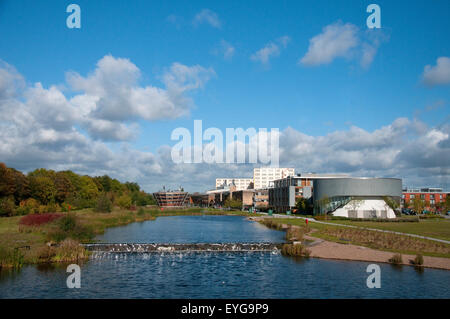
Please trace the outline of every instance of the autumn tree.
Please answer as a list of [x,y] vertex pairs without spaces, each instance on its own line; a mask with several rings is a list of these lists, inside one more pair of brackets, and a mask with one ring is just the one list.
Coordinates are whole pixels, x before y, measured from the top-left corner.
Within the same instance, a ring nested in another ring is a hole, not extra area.
[[15,186],[14,175],[11,169],[7,167],[4,163],[0,163],[0,197],[7,197],[13,195],[15,191]]
[[417,197],[415,197],[412,201],[411,205],[412,205],[414,211],[419,214],[422,213],[425,207],[425,201]]
[[30,184],[30,188],[31,196],[45,205],[55,201],[55,198],[57,191],[53,181],[50,177],[44,176],[29,176]]
[[54,177],[54,182],[56,189],[56,193],[55,198],[58,203],[62,203],[66,201],[70,196],[72,196],[76,189],[75,188],[72,184],[71,180],[70,179],[66,174],[65,172],[57,172]]
[[15,186],[14,196],[16,205],[17,205],[22,201],[28,199],[31,195],[29,181],[28,177],[21,172],[14,169],[11,169],[13,175]]

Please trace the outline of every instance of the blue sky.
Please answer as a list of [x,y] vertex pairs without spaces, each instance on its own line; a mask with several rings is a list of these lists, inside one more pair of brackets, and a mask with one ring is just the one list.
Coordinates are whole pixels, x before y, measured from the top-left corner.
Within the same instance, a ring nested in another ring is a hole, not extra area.
[[[66,72],[73,71],[86,78],[95,71],[97,63],[105,56],[127,59],[139,69],[141,76],[136,86],[164,88],[164,78],[173,63],[213,70],[200,88],[187,91],[184,96],[192,99],[192,106],[185,116],[150,119],[146,117],[123,120],[122,125],[138,127],[133,138],[119,141],[99,140],[91,136],[75,121],[72,125],[90,140],[103,143],[116,154],[124,147],[156,155],[161,146],[174,144],[169,137],[175,127],[192,128],[194,119],[202,119],[204,127],[217,127],[223,130],[228,127],[275,127],[282,131],[289,128],[311,137],[326,137],[337,132],[350,132],[353,125],[371,134],[380,128],[392,125],[398,118],[407,118],[413,126],[418,123],[424,127],[419,135],[402,134],[404,140],[417,139],[417,143],[427,143],[423,136],[437,127],[441,128],[443,141],[448,139],[450,89],[446,77],[430,84],[424,81],[424,66],[436,67],[438,57],[450,57],[449,22],[450,1],[260,1],[18,1],[0,1],[0,59],[15,69],[24,79],[26,88],[40,82],[45,90],[56,85],[68,100],[80,93],[67,84]],[[395,175],[405,178],[405,183],[418,185],[432,183],[447,186],[449,173],[448,147],[437,155],[441,159],[432,165],[421,162],[416,167],[430,169],[427,178],[414,171],[414,164],[401,164],[394,170],[350,164],[342,166],[325,163],[319,167],[304,167],[303,162],[285,158],[285,162],[300,171],[311,169],[344,171],[357,174]],[[310,50],[310,40],[324,33],[327,26],[334,26],[339,33],[348,25],[358,43],[330,61],[316,65],[299,62]],[[84,164],[82,159],[72,158],[68,161],[36,160],[35,164],[57,169],[66,167],[92,174],[105,172],[122,179],[137,178],[150,190],[162,183],[177,183],[177,177],[173,176],[167,181],[155,172],[134,175]],[[366,25],[366,6],[376,2],[381,8],[381,30],[369,30]],[[66,25],[66,6],[76,2],[81,8],[81,29],[69,29]],[[2,158],[11,166],[26,170],[33,168],[33,162],[25,163],[17,159],[18,154],[6,153],[6,146]],[[278,54],[271,56],[266,63],[253,57],[259,50],[271,45],[276,46]],[[363,66],[360,59],[364,43],[369,44],[375,53],[370,62]],[[191,186],[204,189],[213,184],[214,173]],[[225,45],[232,49],[226,57],[223,50]],[[251,171],[247,168],[239,167],[238,172]],[[361,152],[370,146],[358,145]],[[148,178],[156,181],[146,185]],[[283,45],[282,36],[289,40]],[[293,157],[302,155],[301,149]]]

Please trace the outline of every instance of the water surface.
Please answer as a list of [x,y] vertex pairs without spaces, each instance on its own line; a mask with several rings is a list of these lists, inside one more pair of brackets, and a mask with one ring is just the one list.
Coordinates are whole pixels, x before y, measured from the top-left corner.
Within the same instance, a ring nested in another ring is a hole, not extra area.
[[[53,266],[27,266],[17,273],[0,272],[0,298],[450,298],[450,271],[431,269],[417,271],[411,266],[396,267],[381,263],[381,289],[369,289],[366,285],[368,274],[366,270],[369,262],[336,261],[311,258],[307,259],[295,259],[271,252],[231,252],[219,253],[202,252],[198,253],[95,253],[88,262],[81,265],[81,289],[67,289],[66,284],[67,275],[65,265]],[[213,242],[279,242],[284,240],[284,232],[272,230],[238,216],[172,216],[110,229],[98,239],[107,242],[146,242],[165,243],[169,242],[188,243]]]

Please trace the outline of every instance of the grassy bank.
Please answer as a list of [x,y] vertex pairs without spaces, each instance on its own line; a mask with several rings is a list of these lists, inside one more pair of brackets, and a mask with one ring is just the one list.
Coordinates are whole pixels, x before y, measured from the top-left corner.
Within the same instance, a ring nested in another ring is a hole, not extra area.
[[124,210],[116,207],[109,213],[96,212],[92,209],[85,209],[69,213],[62,213],[55,219],[45,223],[33,222],[44,215],[29,215],[32,222],[25,224],[22,216],[0,218],[0,267],[19,267],[24,264],[73,261],[88,258],[87,252],[77,244],[92,242],[95,236],[104,233],[106,228],[124,225],[134,222],[153,220],[160,216],[191,215],[250,215],[239,211],[224,211],[215,209],[191,208],[179,210],[139,209],[135,211]]
[[[450,245],[433,241],[394,234],[366,230],[319,224],[320,223],[309,222],[308,226],[311,231],[303,230],[304,233],[308,232],[308,235],[330,241],[346,244],[352,244],[371,248],[381,250],[399,253],[410,254],[422,254],[428,256],[443,257],[450,258]],[[277,229],[282,229],[281,224],[294,225],[305,228],[305,221],[301,219],[277,218],[270,218],[270,223],[269,227]],[[428,225],[429,221],[424,221],[422,227]],[[392,226],[393,223],[387,223],[382,226]],[[405,224],[412,224],[417,225],[420,223],[404,223]],[[397,228],[389,230],[402,231]],[[363,226],[359,221],[357,225]],[[402,223],[401,223],[395,223],[396,226]],[[429,232],[435,234],[435,232],[431,231]],[[262,223],[267,224],[267,221]],[[423,229],[418,230],[423,231]]]
[[447,240],[450,240],[450,219],[422,219],[418,222],[412,223],[379,222],[373,221],[374,222],[362,221],[332,220],[327,220],[327,222],[339,224],[350,225],[361,227],[372,228],[376,229],[393,231],[406,233],[430,237]]

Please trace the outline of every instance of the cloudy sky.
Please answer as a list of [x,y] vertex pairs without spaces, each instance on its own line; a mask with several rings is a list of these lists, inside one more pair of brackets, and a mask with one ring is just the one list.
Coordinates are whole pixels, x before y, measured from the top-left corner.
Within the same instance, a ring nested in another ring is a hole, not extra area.
[[[216,177],[251,177],[253,164],[174,164],[170,150],[177,142],[170,139],[172,131],[183,126],[193,132],[193,120],[203,120],[203,128],[216,127],[225,133],[225,128],[279,128],[280,166],[294,167],[297,172],[346,173],[358,176],[389,176],[402,178],[405,186],[440,186],[450,189],[450,80],[449,1],[376,1],[381,8],[381,29],[368,29],[366,8],[372,1],[214,1],[44,1],[0,0],[0,161],[25,172],[42,167],[58,170],[69,169],[82,174],[97,175],[107,174],[123,181],[138,181],[146,191],[156,191],[164,185],[174,188],[180,185],[190,191],[203,191],[214,187]],[[81,6],[81,29],[68,29],[66,7],[70,2]]]

